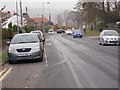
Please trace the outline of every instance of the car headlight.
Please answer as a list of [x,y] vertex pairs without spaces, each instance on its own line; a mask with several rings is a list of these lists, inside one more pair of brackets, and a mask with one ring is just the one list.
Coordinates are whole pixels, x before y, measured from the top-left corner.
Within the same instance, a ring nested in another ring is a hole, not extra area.
[[13,48],[9,48],[8,51],[8,53],[15,53],[15,49]]
[[34,52],[40,51],[40,47],[35,47],[31,50]]

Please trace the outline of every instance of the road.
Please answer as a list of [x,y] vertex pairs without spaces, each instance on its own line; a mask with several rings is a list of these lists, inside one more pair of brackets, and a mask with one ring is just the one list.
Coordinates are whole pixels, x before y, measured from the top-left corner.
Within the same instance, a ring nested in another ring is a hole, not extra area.
[[93,39],[85,37],[81,39],[77,38],[72,38],[71,36],[61,35],[54,34],[47,37],[45,49],[44,60],[43,62],[33,62],[19,63],[11,65],[7,64],[4,66],[7,68],[12,68],[12,69],[6,76],[2,81],[2,84],[3,88],[117,88],[118,86],[118,46],[100,46],[97,39]]

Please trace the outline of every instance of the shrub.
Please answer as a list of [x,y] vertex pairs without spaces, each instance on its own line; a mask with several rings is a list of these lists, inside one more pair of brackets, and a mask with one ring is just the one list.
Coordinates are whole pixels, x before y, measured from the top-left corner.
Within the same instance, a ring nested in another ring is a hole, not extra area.
[[3,41],[5,39],[12,39],[13,35],[13,30],[11,29],[2,29],[2,37]]

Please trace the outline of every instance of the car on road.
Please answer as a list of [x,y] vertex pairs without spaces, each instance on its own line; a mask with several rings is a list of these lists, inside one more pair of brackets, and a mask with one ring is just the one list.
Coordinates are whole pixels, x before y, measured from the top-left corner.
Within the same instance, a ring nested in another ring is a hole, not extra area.
[[58,29],[57,32],[57,34],[60,34],[65,33],[64,29]]
[[73,33],[73,38],[82,38],[82,34],[80,30],[74,30]]
[[55,33],[53,29],[50,29],[48,32],[49,35],[51,35]]
[[40,34],[41,38],[42,37],[44,43],[45,41],[45,37],[41,30],[34,30],[29,33],[36,33]]
[[44,49],[41,43],[42,41],[42,40],[38,34],[32,33],[25,33],[21,34],[16,34],[11,41],[10,44],[8,51],[8,62],[11,64],[17,61],[32,60],[42,61],[43,59],[43,50],[44,52],[43,48]]
[[103,30],[100,35],[99,38],[99,44],[101,45],[112,44],[119,45],[119,40],[120,42],[119,38],[120,40],[118,32],[114,30]]
[[72,33],[72,30],[69,29],[65,31],[65,34],[68,35],[72,35],[73,31]]

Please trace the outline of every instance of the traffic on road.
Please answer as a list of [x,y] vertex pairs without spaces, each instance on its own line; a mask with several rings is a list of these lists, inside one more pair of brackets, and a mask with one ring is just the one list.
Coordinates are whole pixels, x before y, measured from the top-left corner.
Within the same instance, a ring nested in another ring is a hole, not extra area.
[[3,66],[0,66],[1,71],[0,72],[0,79],[1,85],[3,89],[9,88],[13,89],[21,88],[34,89],[49,88],[47,89],[53,88],[57,88],[55,89],[61,88],[76,89],[74,88],[83,89],[91,89],[93,88],[103,90],[101,89],[108,90],[116,90],[120,87],[119,78],[120,80],[119,69],[119,61],[120,31],[120,14],[119,9],[120,3],[115,1],[115,2],[104,1],[102,2],[88,2],[81,0],[76,0],[70,1],[66,3],[66,0],[62,2],[60,0],[56,1],[49,1],[51,2],[41,0],[38,4],[35,0],[31,2],[27,1],[17,0],[10,3],[8,0],[4,0],[6,1],[1,1],[2,5],[0,7],[0,28],[1,26],[0,35],[1,35],[0,40],[0,47],[1,51],[0,60],[0,64]]

